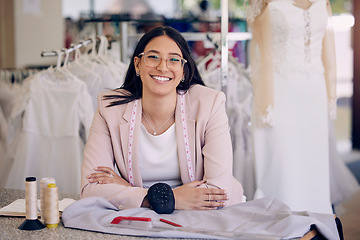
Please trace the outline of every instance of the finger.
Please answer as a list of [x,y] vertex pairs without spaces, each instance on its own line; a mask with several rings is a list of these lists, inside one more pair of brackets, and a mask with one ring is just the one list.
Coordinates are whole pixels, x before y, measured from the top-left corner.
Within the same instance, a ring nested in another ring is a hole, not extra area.
[[95,183],[97,182],[102,184],[107,183],[113,183],[114,181],[114,179],[109,177],[99,177],[90,179],[89,180],[90,183]]
[[111,181],[109,180],[113,181],[114,177],[115,176],[110,176],[109,174],[105,173],[98,173],[94,174],[90,174],[92,175],[88,177],[90,183],[91,182],[97,182],[106,180]]
[[223,189],[209,188],[205,190],[206,194],[217,195],[227,195],[227,191]]
[[217,210],[217,207],[207,207],[203,206],[201,207],[200,207],[197,209],[195,210]]
[[190,183],[186,184],[191,187],[196,187],[200,186],[200,185],[205,183],[207,181],[203,180],[201,181],[194,181]]
[[98,175],[93,177],[93,179],[109,179],[110,178],[111,179],[115,177],[111,174],[105,173],[104,174]]
[[230,199],[228,195],[228,193],[227,195],[225,191],[225,194],[221,194],[217,193],[213,194],[214,193],[206,193],[202,194],[204,195],[203,197],[204,201],[216,201],[214,202],[219,201],[228,201]]
[[96,171],[101,171],[113,174],[115,174],[114,170],[108,167],[100,166],[93,169]]
[[103,172],[98,172],[100,173],[93,173],[88,175],[87,178],[91,178],[106,177],[111,177],[111,174]]
[[[203,191],[203,199],[207,200],[207,201],[224,200],[228,200],[229,198],[229,197],[226,191],[222,190],[218,191]],[[219,190],[218,188],[217,190]]]
[[201,207],[210,208],[220,208],[226,206],[226,203],[221,201],[204,201],[204,205],[203,203]]
[[202,210],[217,210],[215,209],[221,208],[227,205],[223,202],[218,202],[208,201],[197,209]]
[[105,184],[114,183],[114,180],[112,179],[106,178],[108,179],[103,179],[98,181],[99,184]]
[[207,201],[228,201],[230,199],[228,195],[207,195],[209,196],[208,199],[211,199]]
[[204,194],[204,201],[211,201],[212,199],[211,200],[211,195],[209,194]]

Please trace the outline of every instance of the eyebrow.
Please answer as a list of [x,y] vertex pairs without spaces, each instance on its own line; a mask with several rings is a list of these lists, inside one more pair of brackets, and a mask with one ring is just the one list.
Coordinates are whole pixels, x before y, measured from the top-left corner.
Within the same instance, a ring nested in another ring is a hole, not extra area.
[[[160,52],[156,50],[151,50],[147,51],[147,53],[151,52],[149,53],[155,53],[160,54]],[[169,53],[169,55],[176,55],[180,57],[183,57],[178,53]]]

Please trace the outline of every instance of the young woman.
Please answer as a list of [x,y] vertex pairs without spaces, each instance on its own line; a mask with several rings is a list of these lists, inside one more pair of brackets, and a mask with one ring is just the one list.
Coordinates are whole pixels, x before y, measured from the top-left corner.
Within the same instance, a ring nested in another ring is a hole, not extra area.
[[178,31],[170,27],[157,27],[144,35],[140,40],[135,50],[122,87],[102,94],[98,97],[98,106],[86,145],[82,167],[82,184],[81,197],[103,196],[120,209],[139,207],[151,207],[156,211],[165,204],[166,211],[161,213],[170,213],[175,209],[198,210],[209,210],[243,202],[243,186],[232,176],[232,148],[227,117],[225,109],[225,95],[221,92],[205,87],[190,53],[187,43]]

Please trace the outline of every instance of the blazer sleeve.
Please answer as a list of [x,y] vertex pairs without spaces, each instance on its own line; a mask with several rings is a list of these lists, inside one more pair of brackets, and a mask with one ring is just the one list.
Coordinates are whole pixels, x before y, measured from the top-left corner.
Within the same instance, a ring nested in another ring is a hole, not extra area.
[[[81,198],[96,196],[103,196],[116,207],[120,209],[126,209],[140,207],[144,198],[147,193],[146,189],[139,187],[130,187],[117,184],[107,184],[89,183],[89,182],[86,176],[95,172],[94,168],[100,166],[109,167],[115,171],[115,158],[112,143],[112,134],[109,128],[106,117],[104,115],[106,104],[102,99],[104,94],[100,94],[98,98],[98,107],[95,113],[84,152],[84,157],[81,170]],[[116,156],[117,160],[121,160],[122,156]],[[115,115],[110,113],[108,117],[114,116]]]
[[223,92],[218,92],[214,100],[209,119],[206,125],[204,137],[204,144],[202,148],[202,152],[204,159],[204,180],[207,180],[210,185],[226,190],[230,198],[228,205],[231,205],[243,202],[243,189],[241,184],[233,176],[233,153],[230,132],[230,128],[228,124],[228,119],[225,108],[225,96]]

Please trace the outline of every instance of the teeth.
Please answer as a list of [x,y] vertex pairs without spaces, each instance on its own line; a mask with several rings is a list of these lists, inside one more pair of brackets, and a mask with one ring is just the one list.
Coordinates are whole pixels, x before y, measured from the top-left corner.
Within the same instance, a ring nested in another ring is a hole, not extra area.
[[161,81],[169,81],[170,79],[171,78],[158,76],[153,76],[154,79]]

